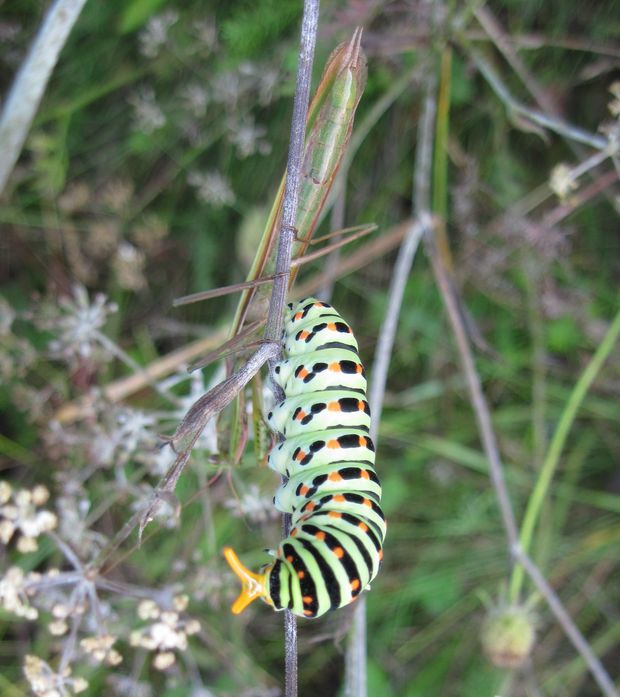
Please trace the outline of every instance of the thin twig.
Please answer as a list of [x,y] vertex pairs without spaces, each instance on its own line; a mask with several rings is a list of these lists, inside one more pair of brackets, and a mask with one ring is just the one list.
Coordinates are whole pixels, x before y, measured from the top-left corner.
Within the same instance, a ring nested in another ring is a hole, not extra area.
[[299,61],[295,94],[294,98],[286,176],[276,261],[275,275],[269,307],[265,335],[266,340],[278,341],[282,332],[283,312],[287,290],[295,231],[304,143],[306,120],[309,98],[319,10],[319,0],[304,0],[304,11],[301,31]]
[[535,109],[529,108],[516,100],[510,93],[499,77],[489,61],[484,58],[481,52],[469,46],[468,51],[480,72],[498,97],[513,114],[522,117],[543,128],[548,129],[576,142],[582,143],[596,149],[605,149],[609,144],[609,140],[602,136],[595,135],[585,130]]
[[450,281],[432,242],[432,238],[427,238],[429,252],[436,281],[441,293],[457,344],[471,400],[483,445],[489,464],[489,472],[498,501],[504,527],[510,550],[517,543],[518,537],[514,514],[504,477],[498,446],[491,422],[489,410],[483,393],[460,310]]
[[27,56],[14,80],[5,104],[0,120],[0,194],[4,191],[5,186],[21,151],[36,112],[58,57],[84,5],[86,0],[56,0],[47,13]]
[[616,689],[610,677],[584,637],[574,623],[557,595],[533,561],[523,550],[519,544],[512,547],[513,557],[525,570],[546,601],[566,635],[586,662],[593,677],[606,697],[619,697],[620,693]]
[[[405,288],[420,240],[431,224],[429,186],[431,178],[433,141],[433,129],[436,107],[435,91],[436,87],[436,76],[432,73],[427,82],[425,98],[419,124],[413,192],[413,208],[418,217],[410,225],[399,251],[388,295],[388,305],[375,352],[368,398],[372,419],[370,429],[370,435],[376,447],[383,400],[391,357]],[[366,601],[363,595],[356,604],[346,656],[345,671],[345,697],[364,697],[367,693],[366,662]]]
[[[286,177],[277,251],[275,274],[270,300],[266,327],[264,337],[266,341],[279,341],[282,332],[284,308],[290,271],[297,213],[306,123],[319,12],[319,0],[304,0],[304,9],[301,30],[299,59],[290,135]],[[297,681],[297,635],[296,618],[289,610],[285,610],[284,617],[285,659],[285,697],[296,697],[298,693]],[[283,516],[283,533],[286,538],[290,530],[290,515]],[[273,366],[273,360],[269,363],[271,372]]]

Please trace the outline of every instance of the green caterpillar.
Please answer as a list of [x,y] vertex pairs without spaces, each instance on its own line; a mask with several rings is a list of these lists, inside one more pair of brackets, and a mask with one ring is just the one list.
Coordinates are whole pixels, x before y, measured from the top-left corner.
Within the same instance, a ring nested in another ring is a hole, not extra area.
[[277,509],[293,516],[290,534],[271,554],[276,558],[257,575],[243,566],[231,547],[224,550],[226,559],[242,582],[242,590],[231,610],[237,615],[258,596],[277,610],[289,609],[296,615],[313,618],[353,602],[377,575],[381,564],[386,525],[380,505],[381,487],[374,468],[375,456],[374,446],[369,436],[370,412],[366,397],[366,377],[358,353],[358,346],[351,329],[332,306],[310,297],[289,308],[284,330],[284,359],[274,367],[275,379],[286,396],[268,416],[269,426],[284,439],[273,447],[269,456],[269,466],[286,478],[273,499]]

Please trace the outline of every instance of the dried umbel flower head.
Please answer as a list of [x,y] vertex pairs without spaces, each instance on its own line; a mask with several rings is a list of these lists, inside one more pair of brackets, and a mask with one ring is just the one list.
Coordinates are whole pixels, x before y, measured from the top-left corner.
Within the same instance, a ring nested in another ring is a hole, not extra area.
[[37,325],[55,335],[55,339],[50,342],[49,347],[53,355],[69,360],[74,357],[87,358],[91,356],[101,340],[100,328],[105,325],[108,315],[117,311],[117,304],[109,303],[105,295],[100,293],[96,294],[92,302],[89,298],[87,290],[82,285],[75,285],[73,289],[73,297],[62,297],[53,307],[45,308],[43,313],[35,318]]
[[0,605],[3,609],[16,615],[31,620],[38,618],[38,610],[29,604],[26,587],[28,582],[36,580],[38,576],[34,571],[27,575],[21,568],[14,566],[8,569],[4,576],[0,577]]
[[194,170],[188,173],[187,181],[190,186],[196,189],[196,195],[202,201],[211,205],[215,208],[232,205],[235,201],[235,194],[229,181],[224,175],[217,171],[213,170],[206,172],[201,172]]
[[133,632],[130,637],[131,646],[141,647],[154,652],[153,665],[157,670],[164,670],[173,665],[176,659],[174,651],[185,651],[188,645],[187,638],[201,630],[197,620],[182,617],[181,613],[186,609],[188,600],[187,596],[181,595],[173,599],[173,609],[164,609],[152,600],[146,600],[140,603],[138,610],[138,614],[141,619],[151,621],[147,626]]
[[247,491],[239,498],[227,500],[224,505],[231,510],[232,514],[237,517],[246,517],[251,521],[257,523],[263,523],[268,521],[277,519],[280,515],[273,505],[272,496],[261,494],[259,487],[255,484],[250,484]]
[[80,641],[81,648],[97,662],[106,664],[109,666],[116,666],[122,662],[122,657],[120,653],[112,647],[118,638],[108,634],[102,634],[98,636],[86,637]]
[[23,668],[24,674],[29,683],[33,693],[39,697],[68,697],[82,692],[87,689],[88,683],[85,679],[78,677],[72,679],[70,667],[65,668],[61,673],[57,673],[44,661],[35,655],[26,655]]
[[0,542],[6,545],[15,536],[17,540],[17,549],[23,553],[34,551],[38,548],[36,538],[43,533],[53,530],[57,524],[57,518],[55,514],[46,510],[38,510],[38,508],[46,503],[49,497],[49,493],[45,486],[37,485],[32,490],[24,489],[14,490],[9,483],[2,481],[0,485]]
[[485,653],[495,666],[513,668],[523,665],[529,656],[535,642],[535,624],[534,619],[530,612],[524,607],[512,605],[507,605],[492,609],[485,619],[482,628],[481,641]]

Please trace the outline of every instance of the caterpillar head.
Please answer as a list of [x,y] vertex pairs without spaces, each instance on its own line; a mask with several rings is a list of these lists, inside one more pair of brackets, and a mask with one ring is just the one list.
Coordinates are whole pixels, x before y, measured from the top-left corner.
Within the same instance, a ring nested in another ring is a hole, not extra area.
[[240,614],[250,604],[259,597],[269,604],[273,604],[268,594],[268,577],[270,566],[263,570],[263,573],[256,574],[243,565],[232,548],[225,546],[223,553],[228,563],[235,574],[241,582],[242,586],[241,592],[231,607],[232,614]]

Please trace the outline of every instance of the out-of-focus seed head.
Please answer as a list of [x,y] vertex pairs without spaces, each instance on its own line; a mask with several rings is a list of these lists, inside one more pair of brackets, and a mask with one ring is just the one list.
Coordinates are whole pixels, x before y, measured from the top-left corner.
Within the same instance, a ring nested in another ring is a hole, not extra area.
[[500,667],[514,668],[523,665],[531,653],[535,640],[535,623],[534,618],[528,610],[522,607],[511,605],[493,608],[485,618],[482,628],[481,641],[485,653],[493,664]]

